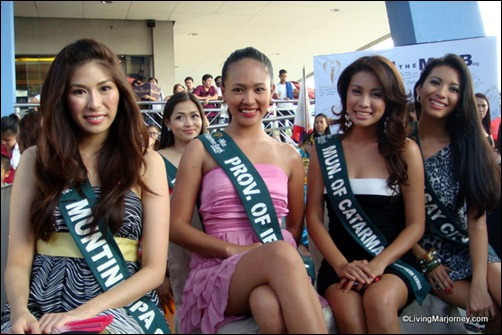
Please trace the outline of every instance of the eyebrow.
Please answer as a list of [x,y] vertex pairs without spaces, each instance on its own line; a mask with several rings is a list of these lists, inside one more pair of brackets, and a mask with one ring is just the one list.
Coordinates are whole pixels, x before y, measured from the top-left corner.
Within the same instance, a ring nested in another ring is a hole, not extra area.
[[[97,83],[97,86],[99,86],[103,85],[107,83],[113,83],[115,82],[111,79],[107,79]],[[78,83],[70,83],[69,86],[72,87],[78,87],[85,88],[88,86]]]
[[[353,87],[361,89],[363,88],[363,86],[359,84],[355,83],[354,84],[350,84],[349,87]],[[372,88],[369,90],[373,92],[376,91],[384,91],[383,87],[377,87],[376,88]]]

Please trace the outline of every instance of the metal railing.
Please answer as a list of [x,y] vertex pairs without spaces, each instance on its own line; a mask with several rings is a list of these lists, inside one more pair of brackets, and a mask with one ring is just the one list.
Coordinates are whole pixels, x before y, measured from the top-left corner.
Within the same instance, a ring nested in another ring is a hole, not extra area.
[[[269,114],[263,119],[263,126],[265,130],[271,136],[286,143],[297,144],[291,139],[296,109],[297,100],[273,100],[269,110]],[[145,125],[155,124],[161,128],[162,119],[164,106],[167,101],[140,101],[138,104],[144,117]],[[208,108],[203,110],[206,116],[212,113],[211,118],[208,118],[209,123],[208,130],[211,131],[224,129],[229,124],[222,121],[221,113],[226,112],[224,108]],[[18,103],[14,105],[14,109],[21,117],[31,108],[39,107],[39,103]],[[281,103],[291,103],[292,107],[277,107]],[[312,99],[310,108],[313,117],[314,113],[315,105]],[[221,106],[223,101],[219,100],[215,100],[210,102]],[[162,108],[158,109],[152,107],[162,105]]]

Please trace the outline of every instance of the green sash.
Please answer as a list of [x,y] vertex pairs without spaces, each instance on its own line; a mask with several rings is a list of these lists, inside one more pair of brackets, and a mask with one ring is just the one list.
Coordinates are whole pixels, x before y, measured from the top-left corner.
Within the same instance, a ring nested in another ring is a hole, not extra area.
[[[451,213],[439,198],[434,189],[427,174],[427,172],[424,168],[426,174],[425,183],[426,211],[426,217],[427,223],[433,232],[449,240],[463,245],[467,245],[469,241],[468,234],[461,224]],[[420,144],[417,127],[415,122],[410,138],[414,140],[420,147]]]
[[262,243],[266,243],[283,239],[282,233],[274,206],[267,187],[260,175],[255,169],[253,165],[243,153],[230,136],[223,132],[218,131],[210,134],[205,134],[198,137],[209,152],[232,181],[247,213],[253,227],[259,238]]
[[[262,243],[266,243],[278,240],[283,240],[283,236],[277,215],[267,186],[254,166],[244,154],[230,136],[223,132],[212,132],[214,133],[201,135],[198,137],[209,152],[232,181],[247,213],[253,228]],[[315,268],[312,261],[307,258],[302,256],[309,276],[313,284],[315,280]]]
[[168,179],[168,186],[171,191],[174,187],[175,182],[176,178],[177,168],[165,157],[161,155],[164,161],[166,172]]
[[[386,248],[388,243],[384,237],[358,204],[356,198],[352,192],[346,168],[346,164],[340,139],[338,135],[328,135],[316,138],[316,148],[329,200],[336,213],[338,218],[344,227],[358,244],[370,254],[376,256]],[[408,280],[411,285],[417,301],[421,304],[430,290],[430,286],[425,277],[413,267],[398,259],[396,262],[390,265],[404,275]]]
[[[82,188],[83,194],[74,188],[64,190],[60,197],[58,206],[74,240],[103,291],[109,290],[129,277],[127,265],[113,236],[103,219],[99,221],[96,230],[92,233],[89,224],[93,219],[91,211],[97,200],[89,181],[87,181]],[[170,334],[169,328],[158,306],[145,296],[125,307],[128,313],[133,316],[147,334]]]

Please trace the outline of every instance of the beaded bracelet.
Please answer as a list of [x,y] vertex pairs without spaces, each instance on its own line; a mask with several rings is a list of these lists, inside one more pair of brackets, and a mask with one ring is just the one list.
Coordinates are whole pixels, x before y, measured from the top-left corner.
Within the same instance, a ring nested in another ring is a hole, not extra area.
[[438,256],[437,251],[433,248],[432,248],[418,262],[422,269],[423,273],[427,274],[434,270],[435,269],[441,264],[441,260]]

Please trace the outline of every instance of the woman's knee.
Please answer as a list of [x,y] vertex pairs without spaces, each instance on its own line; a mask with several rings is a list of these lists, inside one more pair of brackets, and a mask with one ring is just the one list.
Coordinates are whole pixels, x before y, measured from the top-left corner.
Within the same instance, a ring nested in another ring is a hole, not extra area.
[[407,297],[407,289],[403,282],[402,286],[389,283],[390,285],[383,285],[371,284],[366,290],[363,295],[363,306],[366,313],[376,313],[380,314],[395,313],[406,303]]
[[298,252],[292,245],[287,242],[283,241],[277,241],[266,245],[269,247],[269,251],[270,261],[276,263],[294,267],[295,266],[303,266],[303,262]]

